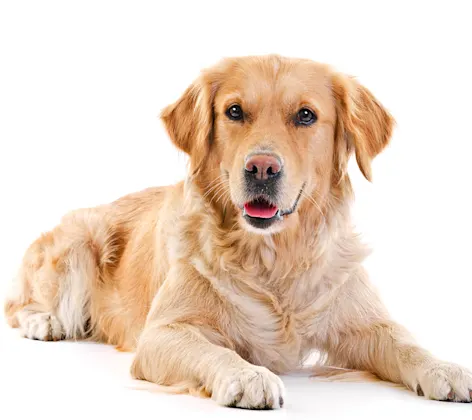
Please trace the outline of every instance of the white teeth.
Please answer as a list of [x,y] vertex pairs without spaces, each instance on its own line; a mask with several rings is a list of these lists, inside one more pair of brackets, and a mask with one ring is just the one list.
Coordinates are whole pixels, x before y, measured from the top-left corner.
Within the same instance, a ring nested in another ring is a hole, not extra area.
[[247,208],[243,207],[242,215],[243,217],[247,215],[246,209]]
[[279,208],[276,213],[276,215],[278,219],[282,219],[283,217]]

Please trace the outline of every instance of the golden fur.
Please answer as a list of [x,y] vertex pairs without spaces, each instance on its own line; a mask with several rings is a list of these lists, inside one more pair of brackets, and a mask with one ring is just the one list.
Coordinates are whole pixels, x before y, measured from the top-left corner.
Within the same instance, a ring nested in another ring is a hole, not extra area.
[[[417,345],[404,328],[391,320],[370,283],[361,263],[368,253],[353,229],[349,213],[352,192],[347,170],[348,159],[354,153],[362,173],[371,180],[371,161],[387,145],[393,130],[394,120],[372,94],[354,79],[313,61],[266,56],[227,59],[202,73],[177,102],[163,110],[162,119],[174,144],[190,156],[188,179],[174,186],[148,189],[96,208],[79,210],[65,216],[59,226],[37,239],[27,250],[12,293],[5,307],[8,322],[28,337],[38,339],[87,338],[113,344],[123,350],[137,349],[131,375],[162,385],[209,395],[220,404],[254,408],[278,408],[283,404],[284,386],[276,374],[298,369],[313,349],[321,352],[324,365],[370,372],[385,380],[400,383],[430,399],[471,401],[472,377],[464,368],[440,361]],[[290,208],[301,193],[298,209],[261,233],[243,220],[240,209],[246,198],[241,176],[246,155],[266,149],[283,157],[285,174],[281,187],[280,208]],[[311,127],[296,127],[290,117],[305,105],[316,111],[319,120]],[[243,124],[228,120],[224,112],[233,102],[243,106],[247,118]]]

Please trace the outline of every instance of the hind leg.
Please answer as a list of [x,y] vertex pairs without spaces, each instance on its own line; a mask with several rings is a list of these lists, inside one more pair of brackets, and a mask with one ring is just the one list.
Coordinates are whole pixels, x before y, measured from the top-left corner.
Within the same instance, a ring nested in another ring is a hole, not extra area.
[[15,314],[23,336],[30,339],[46,341],[56,341],[64,339],[66,336],[63,325],[55,315],[51,312],[45,312],[40,308],[36,307],[34,305],[29,305],[20,310]]
[[31,245],[25,255],[11,294],[6,303],[5,310],[7,321],[13,327],[18,327],[24,336],[31,339],[48,340],[57,340],[65,338],[77,339],[87,337],[89,330],[92,289],[98,275],[97,261],[99,260],[101,226],[99,216],[88,211],[65,218],[61,224],[52,231],[44,234]]

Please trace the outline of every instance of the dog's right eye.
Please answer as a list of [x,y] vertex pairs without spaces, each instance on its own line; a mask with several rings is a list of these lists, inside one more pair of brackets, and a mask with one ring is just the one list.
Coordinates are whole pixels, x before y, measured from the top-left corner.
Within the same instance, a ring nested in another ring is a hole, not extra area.
[[243,113],[242,108],[238,105],[232,105],[226,110],[226,114],[228,118],[235,121],[239,121],[243,120]]

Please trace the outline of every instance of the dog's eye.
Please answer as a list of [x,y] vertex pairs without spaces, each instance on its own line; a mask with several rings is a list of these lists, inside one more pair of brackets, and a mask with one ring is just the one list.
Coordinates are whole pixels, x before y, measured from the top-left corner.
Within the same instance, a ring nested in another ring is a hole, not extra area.
[[243,118],[243,113],[242,108],[238,105],[232,105],[226,110],[226,114],[229,119],[236,121],[241,121]]
[[316,114],[314,112],[307,108],[303,108],[298,111],[296,118],[296,124],[300,125],[304,125],[306,126],[311,125],[316,122],[317,118]]

